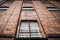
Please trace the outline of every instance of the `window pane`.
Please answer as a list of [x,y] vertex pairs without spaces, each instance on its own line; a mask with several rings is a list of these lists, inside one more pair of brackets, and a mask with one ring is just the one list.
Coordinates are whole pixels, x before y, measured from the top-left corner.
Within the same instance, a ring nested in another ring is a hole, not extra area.
[[30,27],[30,31],[33,32],[39,32],[39,28],[37,27]]
[[39,33],[31,33],[31,37],[41,37],[43,36]]
[[30,31],[33,32],[39,32],[38,23],[34,22],[31,22],[30,25]]
[[23,38],[30,37],[30,34],[28,33],[21,33],[20,32],[19,37],[25,37]]
[[20,32],[29,32],[29,24],[27,22],[23,22],[21,23]]
[[29,27],[20,27],[20,32],[29,32]]
[[30,25],[30,27],[38,27],[38,23],[36,22],[31,22]]
[[29,27],[29,24],[26,22],[21,22],[21,27]]

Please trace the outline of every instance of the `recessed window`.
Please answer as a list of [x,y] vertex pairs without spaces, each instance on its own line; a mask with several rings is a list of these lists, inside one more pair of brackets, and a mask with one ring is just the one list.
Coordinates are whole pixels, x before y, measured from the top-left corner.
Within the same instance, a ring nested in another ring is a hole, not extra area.
[[0,14],[1,16],[3,12],[7,11],[8,7],[6,6],[0,6]]
[[6,10],[10,7],[5,6],[0,6],[0,10]]
[[56,7],[48,7],[48,10],[52,12],[54,12],[54,14],[58,17],[56,18],[60,18],[60,9]]
[[53,7],[47,7],[49,11],[50,10],[51,11],[60,10],[59,8]]
[[24,38],[28,37],[29,38],[35,37],[33,38],[38,37],[38,38],[42,37],[42,35],[40,31],[39,32],[38,22],[36,21],[21,21],[20,26],[19,38],[22,38],[20,37]]
[[23,6],[22,11],[34,11],[36,10],[32,7],[24,7]]

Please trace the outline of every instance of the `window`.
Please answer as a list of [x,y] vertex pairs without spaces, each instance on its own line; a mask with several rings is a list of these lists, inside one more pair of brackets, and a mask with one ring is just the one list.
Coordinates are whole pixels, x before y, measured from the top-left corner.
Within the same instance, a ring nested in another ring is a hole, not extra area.
[[49,11],[50,10],[51,11],[60,10],[59,8],[53,7],[47,7]]
[[38,23],[37,21],[21,21],[20,27],[19,38],[30,38],[35,37],[33,38],[38,37],[38,38],[42,37],[42,35],[39,30]]
[[33,32],[39,32],[38,23],[34,22],[31,22],[30,25],[30,31]]
[[19,36],[20,38],[24,37],[22,38],[29,37],[30,37],[30,34],[28,33],[20,33]]
[[22,10],[25,11],[34,11],[36,10],[32,7],[23,7]]
[[10,7],[5,6],[0,6],[0,10],[6,10]]
[[48,10],[52,12],[54,12],[58,19],[60,16],[60,9],[56,7],[48,7]]
[[0,14],[1,16],[3,12],[7,11],[8,7],[6,6],[0,6]]
[[29,32],[29,27],[27,26],[29,26],[27,22],[21,22],[20,32]]

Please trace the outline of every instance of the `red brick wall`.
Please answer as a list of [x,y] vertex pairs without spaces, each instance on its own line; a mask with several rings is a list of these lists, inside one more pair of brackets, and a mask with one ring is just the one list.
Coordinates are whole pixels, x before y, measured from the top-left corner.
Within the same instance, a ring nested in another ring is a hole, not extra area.
[[0,38],[0,40],[14,40],[14,38]]

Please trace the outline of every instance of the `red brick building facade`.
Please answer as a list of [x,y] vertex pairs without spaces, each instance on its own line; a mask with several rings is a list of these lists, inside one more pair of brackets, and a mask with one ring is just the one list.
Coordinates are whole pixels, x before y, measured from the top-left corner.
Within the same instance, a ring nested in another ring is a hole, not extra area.
[[0,3],[0,40],[60,40],[60,1],[58,0],[2,0]]

